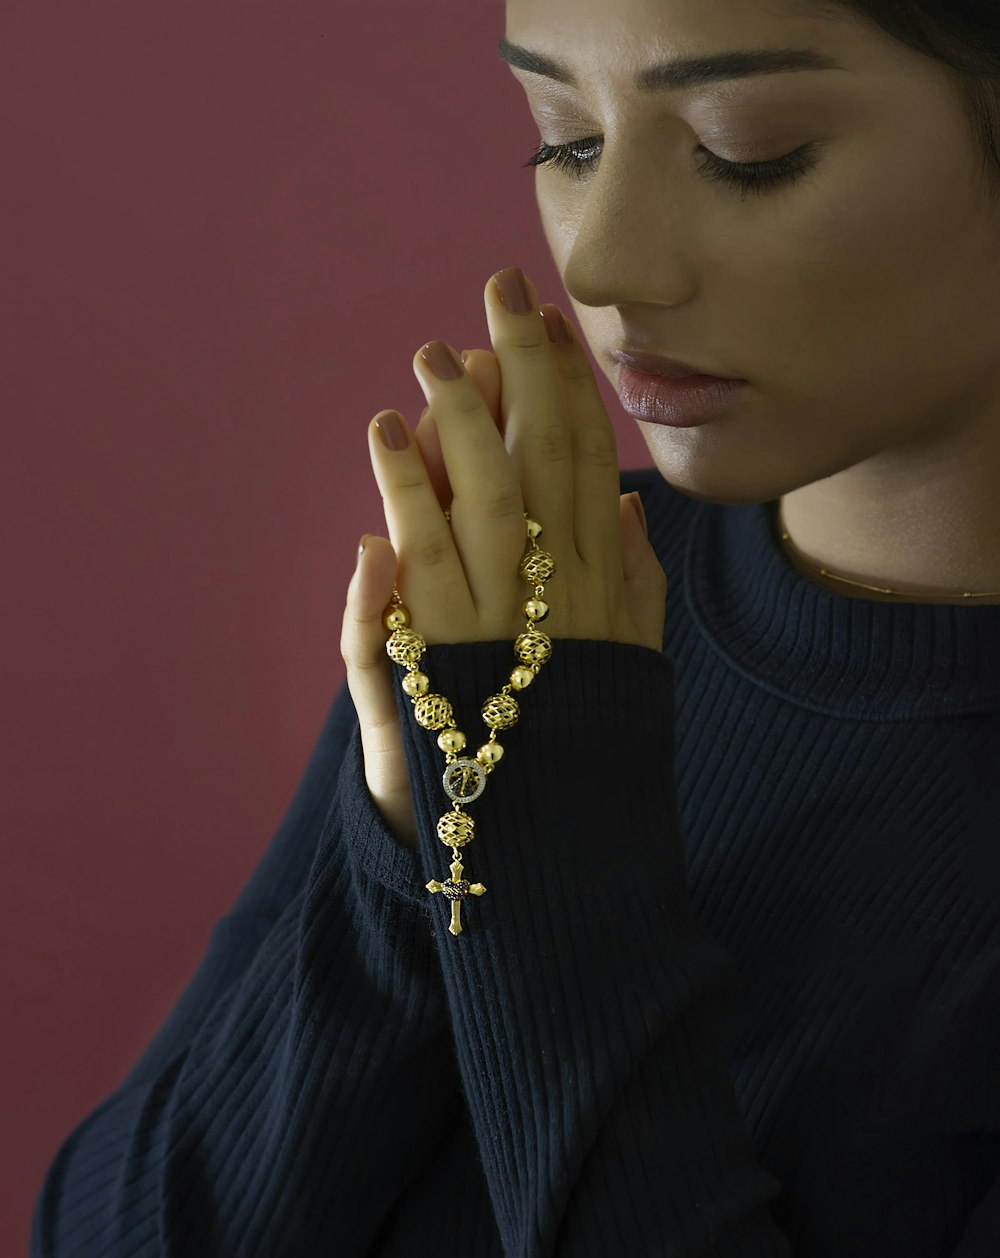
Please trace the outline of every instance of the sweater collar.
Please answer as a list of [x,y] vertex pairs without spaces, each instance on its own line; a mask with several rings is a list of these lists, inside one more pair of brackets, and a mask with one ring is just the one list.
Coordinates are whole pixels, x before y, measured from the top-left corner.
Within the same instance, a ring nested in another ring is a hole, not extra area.
[[775,502],[734,506],[700,502],[693,513],[684,558],[684,597],[697,626],[729,664],[762,686],[802,704],[832,714],[882,720],[946,716],[1000,710],[1000,605],[925,604],[908,600],[895,603],[838,595],[811,581],[792,562],[780,538]]

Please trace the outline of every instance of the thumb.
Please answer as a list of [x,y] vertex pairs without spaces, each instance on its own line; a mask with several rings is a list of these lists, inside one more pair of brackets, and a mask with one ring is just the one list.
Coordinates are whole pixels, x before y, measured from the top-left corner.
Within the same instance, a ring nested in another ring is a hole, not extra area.
[[358,715],[369,791],[391,825],[403,820],[402,816],[388,815],[393,809],[409,807],[409,782],[403,749],[392,665],[386,651],[386,632],[382,617],[392,598],[392,590],[397,577],[397,557],[390,541],[376,535],[366,535],[366,544],[349,585],[341,636],[341,654],[347,667],[347,682]]

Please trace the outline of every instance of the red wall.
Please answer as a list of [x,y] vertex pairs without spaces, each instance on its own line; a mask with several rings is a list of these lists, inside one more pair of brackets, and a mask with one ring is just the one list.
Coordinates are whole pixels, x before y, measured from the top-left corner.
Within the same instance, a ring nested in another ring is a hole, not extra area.
[[[520,169],[539,139],[520,89],[495,53],[506,23],[502,0],[381,0],[372,6],[319,3],[8,3],[0,17],[2,411],[3,713],[0,914],[5,1011],[1,1231],[8,1254],[26,1252],[31,1212],[47,1167],[70,1130],[113,1089],[179,998],[222,917],[271,842],[345,672],[338,647],[345,595],[361,533],[388,534],[368,455],[366,425],[380,409],[394,405],[415,425],[425,402],[409,364],[420,344],[439,336],[461,349],[491,346],[480,294],[491,273],[520,264],[548,299],[569,307],[539,227],[531,169]],[[624,467],[649,466],[646,449],[602,377]]]

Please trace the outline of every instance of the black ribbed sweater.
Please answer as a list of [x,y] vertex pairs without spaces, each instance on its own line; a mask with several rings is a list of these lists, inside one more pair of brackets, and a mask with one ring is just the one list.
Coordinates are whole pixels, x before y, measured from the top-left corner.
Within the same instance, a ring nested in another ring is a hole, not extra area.
[[[66,1137],[47,1172],[34,1212],[31,1258],[451,1258],[684,1255],[726,1258],[997,1258],[1000,1233],[1000,606],[883,603],[831,594],[797,572],[780,545],[773,506],[697,504],[648,469],[622,473],[622,491],[641,490],[654,546],[669,578],[663,654],[632,645],[554,638],[554,654],[522,701],[522,720],[501,738],[507,755],[474,805],[477,839],[463,850],[466,877],[488,888],[462,905],[463,934],[449,934],[450,904],[423,884],[447,877],[451,854],[434,832],[450,803],[441,786],[445,758],[397,688],[420,834],[418,851],[401,846],[387,830],[366,789],[357,717],[346,683],[338,693],[288,813],[248,885],[212,931],[206,954],[179,1002],[126,1079]],[[476,746],[480,703],[503,684],[514,662],[511,641],[430,646],[422,664]]]

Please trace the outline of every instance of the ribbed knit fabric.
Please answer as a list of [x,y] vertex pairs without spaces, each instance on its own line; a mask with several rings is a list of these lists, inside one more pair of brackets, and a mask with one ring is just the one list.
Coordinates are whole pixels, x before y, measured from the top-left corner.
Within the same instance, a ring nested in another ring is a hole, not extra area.
[[[450,904],[423,884],[448,877],[451,852],[436,839],[445,757],[397,687],[419,827],[419,850],[402,847],[387,830],[366,789],[358,720],[347,685],[339,691],[290,810],[249,884],[213,930],[205,958],[161,1030],[120,1086],[69,1134],[49,1167],[35,1208],[31,1258],[505,1258],[660,1256],[747,1258],[998,1258],[1000,1247],[1000,606],[882,603],[833,594],[798,573],[781,547],[773,504],[730,507],[694,502],[648,469],[622,473],[622,493],[638,488],[669,585],[663,649],[555,638],[553,657],[522,697],[522,720],[499,737],[507,752],[480,799],[467,807],[478,833],[462,853],[466,877],[488,889],[462,905],[463,934],[449,934]],[[422,664],[435,690],[449,697],[473,748],[488,736],[479,705],[504,684],[514,661],[511,641],[430,646]],[[559,608],[558,572],[546,595]]]

